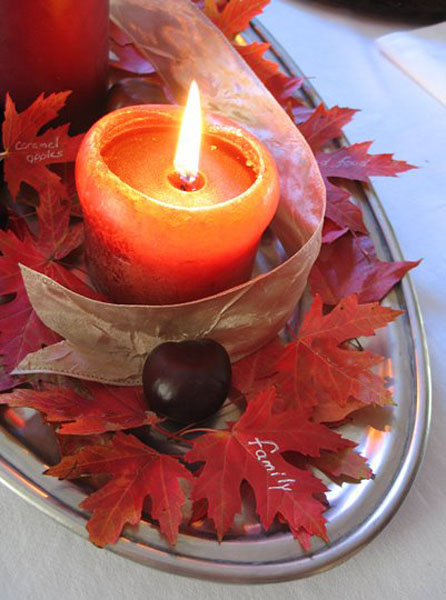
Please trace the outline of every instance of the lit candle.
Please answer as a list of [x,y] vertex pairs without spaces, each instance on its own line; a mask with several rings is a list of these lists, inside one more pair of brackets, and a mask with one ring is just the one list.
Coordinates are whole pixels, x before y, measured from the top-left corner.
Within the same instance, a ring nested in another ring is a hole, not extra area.
[[109,0],[0,0],[0,104],[3,105],[8,91],[20,112],[33,102],[39,94],[69,90],[73,91],[63,112],[61,121],[73,123],[73,130],[86,130],[102,113],[107,87],[108,65],[108,34]]
[[133,106],[110,113],[93,126],[85,138],[78,155],[76,166],[76,181],[85,223],[87,260],[90,274],[97,287],[114,302],[141,304],[175,304],[208,296],[246,281],[250,277],[260,237],[275,213],[279,197],[279,179],[274,161],[265,146],[251,134],[227,119],[208,115],[201,140],[195,129],[200,127],[198,93],[192,88],[179,137],[182,110],[178,107],[162,105]]

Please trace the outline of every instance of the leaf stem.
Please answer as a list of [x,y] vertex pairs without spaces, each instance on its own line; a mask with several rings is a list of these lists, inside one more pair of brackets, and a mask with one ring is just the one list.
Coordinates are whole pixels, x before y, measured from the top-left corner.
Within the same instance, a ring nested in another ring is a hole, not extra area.
[[191,442],[190,441],[184,438],[173,433],[167,431],[160,427],[155,423],[152,423],[151,426],[153,428],[160,433],[165,436],[173,439],[179,442],[189,444],[190,446]]
[[201,432],[216,433],[217,431],[221,431],[222,430],[207,428],[192,428],[194,429],[189,429],[183,430],[183,435],[189,434],[197,432]]

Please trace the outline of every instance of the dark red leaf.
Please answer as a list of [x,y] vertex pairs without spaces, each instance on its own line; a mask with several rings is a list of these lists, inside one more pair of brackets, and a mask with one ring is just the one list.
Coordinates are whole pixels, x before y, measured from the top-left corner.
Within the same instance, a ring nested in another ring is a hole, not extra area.
[[336,224],[340,229],[349,229],[354,232],[363,233],[367,233],[367,229],[363,221],[362,213],[359,207],[350,200],[351,196],[349,192],[326,179],[325,180],[327,195],[326,217]]
[[[60,337],[44,325],[37,316],[32,307],[24,290],[20,290],[13,301],[0,305],[0,352],[5,370],[8,373],[13,370],[28,353],[33,352],[46,345],[50,345],[60,341]],[[13,380],[5,374],[2,388],[7,389],[13,384]]]
[[339,228],[330,218],[325,218],[324,223],[322,237],[322,243],[327,244],[331,243],[335,241],[349,231],[349,227]]
[[370,176],[393,176],[411,169],[417,168],[403,161],[395,161],[392,154],[383,154],[371,155],[367,153],[372,143],[373,142],[365,142],[343,147],[338,150],[327,152],[317,152],[316,156],[319,166],[324,177],[336,177],[367,182]]
[[348,108],[341,108],[337,106],[328,109],[321,103],[307,120],[299,124],[298,128],[306,139],[313,151],[319,150],[325,145],[342,135],[342,129],[346,124],[350,122],[357,110]]
[[354,236],[348,233],[330,244],[323,245],[319,256],[311,272],[309,280],[313,293],[320,294],[325,304],[332,305],[338,303],[341,299],[354,293],[358,295],[359,300],[361,303],[381,300],[408,271],[418,265],[421,261],[405,262],[387,262],[379,260],[374,249],[371,239],[365,235]]
[[71,203],[58,195],[52,188],[45,188],[40,199],[40,204],[37,209],[39,228],[37,236],[33,235],[29,229],[22,227],[20,238],[12,230],[0,232],[0,296],[15,295],[11,301],[9,297],[0,305],[0,350],[7,372],[12,369],[30,352],[38,350],[44,345],[55,343],[61,338],[46,327],[38,318],[31,307],[24,287],[19,265],[22,264],[47,275],[72,290],[92,298],[101,298],[90,287],[59,262],[80,245],[83,239],[82,226],[69,227],[70,211]]

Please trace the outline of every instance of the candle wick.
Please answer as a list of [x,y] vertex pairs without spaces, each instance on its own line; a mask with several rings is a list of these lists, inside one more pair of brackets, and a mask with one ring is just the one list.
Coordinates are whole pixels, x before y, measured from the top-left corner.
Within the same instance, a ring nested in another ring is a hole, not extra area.
[[205,180],[203,176],[199,173],[193,175],[187,174],[183,174],[177,171],[173,171],[175,172],[169,174],[168,177],[171,184],[179,190],[185,192],[189,192],[196,191],[202,188],[205,184]]
[[197,179],[197,175],[191,174],[187,174],[179,173],[180,178],[185,186],[187,186],[193,184],[196,180]]

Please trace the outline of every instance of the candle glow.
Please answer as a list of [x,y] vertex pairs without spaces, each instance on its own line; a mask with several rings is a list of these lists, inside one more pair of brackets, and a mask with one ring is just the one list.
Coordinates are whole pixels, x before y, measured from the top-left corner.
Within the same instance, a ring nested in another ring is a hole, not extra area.
[[174,161],[174,169],[185,183],[191,183],[195,181],[198,175],[199,169],[200,152],[202,131],[202,122],[200,98],[198,84],[194,81],[192,81],[189,91],[188,97],[181,125],[177,148]]

